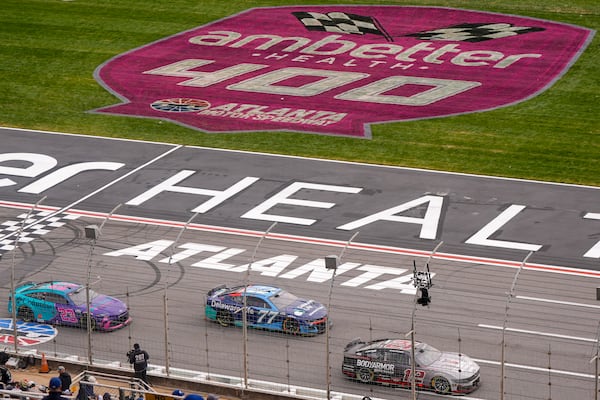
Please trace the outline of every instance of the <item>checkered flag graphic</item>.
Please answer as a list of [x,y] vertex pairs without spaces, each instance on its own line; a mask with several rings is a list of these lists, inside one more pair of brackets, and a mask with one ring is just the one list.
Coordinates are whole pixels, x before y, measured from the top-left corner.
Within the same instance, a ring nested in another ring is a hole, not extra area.
[[[54,229],[62,226],[66,224],[68,220],[78,219],[77,215],[64,214],[64,213],[47,217],[53,213],[49,211],[38,211],[29,214],[25,213],[18,216],[16,220],[12,220],[6,221],[0,224],[0,255],[11,250],[15,249],[15,240],[19,243],[28,243],[48,233]],[[18,233],[22,227],[24,228],[22,232]]]
[[523,34],[545,30],[544,28],[534,27],[518,26],[507,23],[481,23],[477,24],[470,23],[466,24],[460,24],[434,30],[405,35],[403,36],[420,38],[421,40],[442,41],[453,41],[472,42],[472,43],[510,37]]
[[372,17],[340,12],[331,12],[326,14],[314,12],[293,12],[292,14],[310,31],[321,31],[345,34],[358,34],[356,35],[373,34],[383,36],[389,41],[391,41],[391,37],[381,26],[376,19]]

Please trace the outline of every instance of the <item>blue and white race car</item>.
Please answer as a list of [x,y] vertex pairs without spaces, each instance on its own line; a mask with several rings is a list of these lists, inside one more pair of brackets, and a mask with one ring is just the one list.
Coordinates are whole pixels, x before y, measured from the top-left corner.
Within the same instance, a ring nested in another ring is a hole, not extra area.
[[229,288],[223,285],[209,291],[205,309],[207,319],[218,322],[221,326],[243,326],[244,306],[246,307],[247,326],[250,327],[278,331],[290,334],[307,335],[324,333],[328,319],[326,307],[317,301],[302,299],[278,287],[259,285],[238,286]]

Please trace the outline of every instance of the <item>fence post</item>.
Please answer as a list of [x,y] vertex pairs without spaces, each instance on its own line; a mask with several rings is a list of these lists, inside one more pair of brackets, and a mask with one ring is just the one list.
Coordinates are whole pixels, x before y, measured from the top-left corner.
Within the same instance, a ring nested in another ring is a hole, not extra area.
[[277,224],[275,221],[263,234],[254,248],[250,264],[248,266],[245,277],[243,296],[242,319],[243,341],[243,372],[244,376],[243,381],[242,394],[248,387],[248,345],[247,308],[247,301],[246,290],[249,283],[250,272],[256,256],[257,251],[265,237],[267,237],[270,232]]
[[517,280],[520,273],[529,258],[533,253],[533,251],[530,251],[521,263],[514,277],[510,290],[507,295],[507,297],[505,309],[505,313],[502,330],[501,351],[501,367],[500,396],[500,400],[504,400],[504,388],[505,354],[505,335],[508,316],[509,309],[512,297],[513,297],[516,286]]
[[325,327],[326,341],[326,390],[327,400],[331,400],[331,377],[330,354],[330,343],[329,320],[330,316],[331,300],[334,282],[338,266],[342,259],[344,253],[351,243],[359,233],[357,230],[346,243],[338,256],[329,256],[325,258],[325,265],[326,269],[333,269],[328,295],[327,312],[328,313]]
[[44,196],[29,210],[26,216],[23,220],[20,226],[14,241],[14,245],[12,250],[11,271],[11,288],[12,310],[12,315],[14,350],[16,355],[18,355],[18,338],[16,301],[15,282],[15,258],[16,250],[18,246],[18,242],[22,234],[26,224],[32,212],[37,208],[39,204],[45,200],[47,196]]
[[93,225],[89,225],[84,228],[85,237],[90,240],[90,248],[88,258],[86,288],[86,323],[88,347],[88,365],[93,365],[92,338],[91,340],[92,333],[92,319],[90,301],[90,295],[91,275],[93,255],[96,243],[100,236],[105,223],[110,219],[113,214],[122,204],[119,204],[113,208],[103,221],[100,227]]
[[590,360],[590,363],[595,362],[594,383],[594,400],[598,400],[598,389],[599,391],[598,384],[599,367],[600,343],[600,322],[597,329],[595,348],[595,353],[594,357]]
[[413,260],[413,284],[415,287],[415,295],[413,299],[413,308],[411,318],[411,328],[410,332],[411,342],[411,392],[413,400],[417,400],[416,389],[416,376],[415,372],[416,368],[415,351],[415,322],[416,306],[418,303],[417,296],[420,288],[424,288],[428,289],[432,286],[431,277],[429,270],[429,263],[439,248],[445,242],[442,241],[433,249],[426,262],[427,270],[424,276],[423,273],[416,270],[416,264]]
[[174,250],[184,232],[200,212],[197,212],[192,215],[184,225],[178,234],[175,240],[171,245],[170,249],[170,253],[168,261],[168,268],[167,275],[165,281],[163,298],[164,326],[164,334],[165,356],[165,372],[168,378],[170,375],[170,368],[169,345],[169,340],[168,309],[168,292],[169,276],[171,269],[172,261]]

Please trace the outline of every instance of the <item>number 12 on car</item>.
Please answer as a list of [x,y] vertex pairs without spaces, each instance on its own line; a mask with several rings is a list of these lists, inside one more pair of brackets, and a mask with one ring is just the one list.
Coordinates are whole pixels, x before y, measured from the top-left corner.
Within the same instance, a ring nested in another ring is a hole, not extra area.
[[[425,375],[425,371],[421,370],[416,370],[415,377],[415,383],[420,384],[424,382]],[[404,374],[403,381],[408,382],[412,380],[411,376],[412,370],[410,369],[406,369],[405,371],[404,369]]]

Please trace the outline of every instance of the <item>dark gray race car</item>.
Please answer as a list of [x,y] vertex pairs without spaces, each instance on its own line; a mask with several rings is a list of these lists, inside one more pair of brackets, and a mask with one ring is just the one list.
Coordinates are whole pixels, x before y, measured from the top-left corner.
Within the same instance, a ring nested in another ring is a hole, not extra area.
[[[344,359],[341,371],[348,377],[363,383],[376,383],[394,386],[410,387],[412,381],[411,370],[411,364],[412,348],[410,340],[400,339],[382,339],[366,342],[356,339],[346,345],[344,352]],[[473,391],[480,385],[480,369],[475,361],[463,354],[440,351],[425,343],[415,342],[415,381],[418,389],[431,390],[441,394],[465,394]]]

